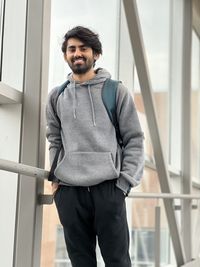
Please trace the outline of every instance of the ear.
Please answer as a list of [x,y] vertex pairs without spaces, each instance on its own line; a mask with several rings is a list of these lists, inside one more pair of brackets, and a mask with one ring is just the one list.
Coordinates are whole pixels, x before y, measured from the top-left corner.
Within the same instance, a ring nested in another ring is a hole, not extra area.
[[95,52],[94,57],[94,59],[95,61],[99,59],[100,55],[101,54],[96,54]]
[[65,61],[67,62],[67,57],[65,52],[63,55]]

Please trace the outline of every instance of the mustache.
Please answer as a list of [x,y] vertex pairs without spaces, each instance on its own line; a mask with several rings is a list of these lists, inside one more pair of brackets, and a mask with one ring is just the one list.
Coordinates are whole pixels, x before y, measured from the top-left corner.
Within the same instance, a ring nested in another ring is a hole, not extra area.
[[85,61],[86,61],[86,58],[81,56],[77,56],[79,57],[74,57],[72,58],[72,62],[76,62],[74,61],[81,59]]

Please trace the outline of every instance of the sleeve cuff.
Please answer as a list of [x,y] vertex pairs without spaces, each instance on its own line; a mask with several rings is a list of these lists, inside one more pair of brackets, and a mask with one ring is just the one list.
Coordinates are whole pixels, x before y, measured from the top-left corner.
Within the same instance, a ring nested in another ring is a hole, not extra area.
[[125,178],[121,177],[120,177],[117,179],[116,186],[123,191],[126,195],[127,197],[131,189],[131,185]]

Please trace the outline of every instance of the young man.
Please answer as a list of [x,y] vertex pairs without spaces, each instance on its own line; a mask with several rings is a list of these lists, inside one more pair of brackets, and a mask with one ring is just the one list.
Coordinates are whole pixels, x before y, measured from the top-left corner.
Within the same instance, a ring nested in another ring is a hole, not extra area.
[[94,69],[95,64],[102,52],[102,47],[97,34],[86,28],[78,26],[65,33],[62,49],[65,60],[73,71],[68,76],[69,83],[56,101],[56,112],[54,106],[58,88],[53,89],[50,93],[47,105],[47,135],[50,145],[50,158],[51,164],[61,142],[62,147],[55,173],[55,178],[52,183],[54,198],[63,229],[68,253],[73,267],[97,267],[95,250],[97,237],[103,259],[106,267],[131,267],[129,252],[129,237],[126,214],[125,199],[131,188],[138,184],[142,175],[144,159],[143,148],[143,136],[133,100],[127,89],[120,82],[117,89],[116,102],[117,106],[116,111],[121,135],[123,142],[123,151],[117,142],[115,129],[102,102],[102,88],[106,79],[110,78],[110,74],[104,69]]

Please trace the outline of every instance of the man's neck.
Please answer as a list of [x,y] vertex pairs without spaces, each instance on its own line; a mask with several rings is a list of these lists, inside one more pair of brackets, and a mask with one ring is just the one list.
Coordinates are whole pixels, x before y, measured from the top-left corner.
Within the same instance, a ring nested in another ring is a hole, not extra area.
[[96,74],[94,70],[95,69],[91,69],[91,70],[84,74],[74,74],[73,72],[73,78],[74,80],[79,82],[82,83],[92,79]]

